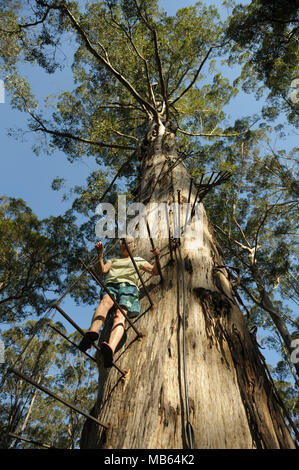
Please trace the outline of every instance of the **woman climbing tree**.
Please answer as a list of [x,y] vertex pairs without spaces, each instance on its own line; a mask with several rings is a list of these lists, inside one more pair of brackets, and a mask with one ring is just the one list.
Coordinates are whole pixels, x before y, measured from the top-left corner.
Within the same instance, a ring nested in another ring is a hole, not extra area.
[[[103,252],[104,248],[102,242],[96,243],[96,249],[99,256],[98,265],[100,274],[106,275],[106,286],[122,308],[122,310],[132,318],[136,317],[140,312],[138,285],[138,276],[130,257],[127,247],[128,246],[132,254],[136,248],[136,241],[131,237],[126,237],[127,245],[122,239],[120,243],[122,257],[119,259],[113,259],[104,264],[103,259]],[[79,349],[84,352],[91,347],[92,343],[99,338],[99,332],[104,322],[109,311],[115,307],[113,300],[108,293],[102,291],[100,299],[100,303],[95,312],[89,329],[86,333],[79,345]],[[104,367],[111,367],[114,353],[123,335],[124,330],[125,317],[119,307],[115,308],[114,317],[112,328],[108,343],[104,341],[100,344],[104,358]],[[158,275],[157,259],[153,265],[140,257],[134,257],[135,262],[141,269],[154,275]],[[156,248],[150,251],[159,259],[159,250]]]

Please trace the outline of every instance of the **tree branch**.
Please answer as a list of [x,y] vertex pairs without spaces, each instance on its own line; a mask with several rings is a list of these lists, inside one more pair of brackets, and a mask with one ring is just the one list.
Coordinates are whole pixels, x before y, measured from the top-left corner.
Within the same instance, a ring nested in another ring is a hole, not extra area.
[[117,130],[111,127],[109,130],[110,130],[114,133],[122,137],[133,140],[137,142],[140,141],[135,136],[124,134]]
[[165,105],[166,115],[166,119],[168,119],[169,109],[167,93],[162,66],[160,55],[158,42],[156,29],[152,27],[147,18],[143,15],[139,6],[136,0],[134,0],[134,2],[140,16],[140,17],[152,34],[154,42],[155,56],[156,62],[158,69],[160,84],[161,88],[161,92]]
[[244,249],[248,251],[252,254],[252,247],[248,240],[247,239],[244,232],[241,227],[236,218],[236,201],[233,205],[233,220],[239,231],[240,232],[244,242],[245,242],[247,246],[240,244]]
[[125,150],[136,150],[135,147],[126,146],[121,144],[110,144],[105,142],[99,141],[94,141],[71,134],[67,132],[63,132],[55,130],[48,129],[44,124],[30,109],[27,104],[26,100],[19,89],[18,91],[20,96],[24,103],[24,105],[29,115],[39,124],[40,128],[37,127],[34,131],[42,131],[51,135],[55,135],[56,136],[70,139],[91,145],[98,146],[98,147],[115,148]]
[[[227,239],[229,243],[231,250],[232,248],[231,242],[241,247],[244,251],[249,251],[251,254],[252,250],[252,249],[247,246],[243,245],[243,244],[236,240],[231,238],[231,236],[222,229],[222,228],[215,224],[214,226],[216,230],[217,230],[223,234]],[[238,256],[238,257],[242,263],[243,264],[249,269],[250,267],[250,265],[246,263],[245,262],[242,258]]]
[[[255,246],[253,262],[255,262],[256,254],[258,246],[257,244],[258,240],[258,236],[261,229],[264,224],[269,213],[275,207],[277,203],[273,204],[271,207],[266,210],[262,219],[257,229],[255,236]],[[278,201],[280,199],[279,197]]]
[[[170,89],[169,96],[172,96],[175,91],[179,88],[183,80],[186,76],[190,70],[191,69],[191,65],[188,64],[188,65],[182,73],[177,82],[171,90]],[[169,75],[171,70],[172,64],[171,64],[168,71],[168,77]],[[171,77],[173,80],[174,82],[174,78],[173,76]],[[176,76],[176,78],[178,74],[177,72]]]
[[188,86],[184,89],[180,95],[171,102],[170,101],[169,106],[173,106],[176,102],[182,98],[184,94],[188,92],[190,88],[192,88],[197,79],[199,74],[202,69],[202,68],[209,56],[214,47],[215,46],[213,46],[209,48],[209,49],[201,63],[194,76],[192,80]]
[[13,34],[19,32],[21,29],[30,27],[38,25],[44,22],[46,19],[50,10],[50,8],[49,6],[41,19],[42,20],[36,20],[35,22],[31,23],[21,24],[17,24],[19,29],[19,30],[10,31],[6,30],[0,29],[1,32],[4,32],[8,34]]
[[42,131],[51,135],[55,135],[56,136],[70,139],[87,144],[96,146],[100,147],[113,148],[127,150],[135,150],[135,147],[132,147],[119,144],[110,144],[105,142],[99,141],[92,141],[92,140],[73,135],[67,132],[63,132],[55,130],[48,129],[42,122],[39,118],[32,113],[30,109],[27,108],[27,110],[30,115],[40,126],[40,128],[36,128],[35,131]]
[[248,131],[249,133],[249,129],[246,130],[238,133],[226,134],[221,134],[203,133],[193,133],[186,131],[185,131],[179,127],[178,126],[177,130],[182,133],[186,135],[197,137],[233,137],[242,135],[247,133]]
[[111,18],[113,23],[122,30],[130,43],[137,56],[141,59],[144,64],[146,76],[147,78],[147,82],[149,97],[151,98],[154,105],[156,107],[155,97],[153,92],[153,88],[152,88],[149,70],[148,66],[148,62],[138,49],[134,41],[133,40],[132,35],[126,30],[125,26],[119,23],[114,19],[116,18],[112,18],[112,12],[111,14]]
[[240,286],[244,291],[251,299],[254,303],[258,305],[259,307],[264,308],[260,300],[257,299],[249,290],[242,282],[240,282]]
[[108,192],[109,192],[116,180],[120,175],[122,171],[125,167],[127,167],[130,162],[134,157],[136,154],[136,152],[134,152],[123,164],[118,170],[116,174],[112,180],[108,187],[105,191],[101,197],[99,202],[101,202],[105,197]]
[[133,109],[138,110],[144,113],[144,109],[141,108],[136,105],[129,103],[113,102],[110,104],[97,106],[97,108],[102,109]]
[[[142,106],[143,108],[147,110],[148,114],[153,116],[159,123],[159,119],[157,111],[147,100],[143,99],[140,95],[124,76],[113,67],[105,52],[106,58],[103,57],[93,46],[89,38],[86,33],[80,25],[77,20],[65,4],[55,5],[56,4],[49,5],[42,0],[36,0],[40,5],[59,10],[65,13],[68,17],[71,23],[78,33],[84,42],[86,47],[91,54],[119,81]],[[102,45],[99,43],[100,47],[105,51]]]

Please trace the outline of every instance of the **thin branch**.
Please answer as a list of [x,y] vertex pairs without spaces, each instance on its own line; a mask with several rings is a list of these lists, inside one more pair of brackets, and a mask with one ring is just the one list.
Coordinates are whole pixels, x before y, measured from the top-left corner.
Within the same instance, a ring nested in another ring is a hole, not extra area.
[[[253,250],[248,247],[244,245],[238,241],[234,239],[232,239],[230,235],[223,230],[222,228],[215,224],[214,226],[216,230],[217,230],[223,234],[227,239],[229,243],[231,249],[232,249],[232,245],[231,242],[239,246],[246,251],[252,252],[251,251]],[[250,267],[242,258],[238,256],[238,257],[244,266],[245,266],[249,269]]]
[[258,306],[272,315],[273,315],[280,318],[281,317],[285,320],[292,324],[294,327],[299,328],[299,323],[293,320],[287,315],[282,312],[278,313],[277,311],[270,308],[266,306],[262,300],[258,300],[242,282],[239,284],[246,294],[250,297],[252,301],[258,305]]
[[7,31],[9,30],[4,30],[1,28],[0,27],[0,31],[8,34],[12,34],[20,32],[21,29],[30,27],[38,25],[44,22],[46,19],[50,10],[50,8],[49,6],[41,19],[42,20],[36,20],[35,22],[31,23],[21,24],[17,24],[19,29],[20,30]]
[[233,220],[239,231],[240,232],[244,242],[248,245],[246,246],[240,244],[244,249],[248,251],[252,254],[252,247],[248,240],[247,239],[244,232],[241,227],[236,218],[236,203],[234,203],[233,206]]
[[110,144],[105,142],[99,141],[94,141],[71,134],[67,132],[60,132],[62,131],[48,129],[38,117],[33,114],[31,110],[27,108],[27,110],[30,115],[40,126],[40,128],[36,127],[35,131],[42,131],[51,135],[55,135],[56,136],[70,139],[87,144],[97,146],[99,147],[114,148],[126,150],[135,150],[135,147],[132,147],[119,144]]
[[113,23],[117,26],[123,31],[133,48],[133,49],[138,57],[143,61],[145,69],[145,71],[147,79],[147,83],[149,96],[152,100],[155,107],[156,106],[155,97],[153,91],[153,89],[151,83],[150,75],[148,66],[148,62],[138,49],[133,39],[131,34],[129,34],[125,27],[121,24],[119,23],[111,16]]
[[127,167],[131,160],[135,157],[136,153],[135,151],[123,164],[118,170],[116,174],[112,180],[108,187],[105,191],[101,197],[99,202],[101,202],[105,197],[108,192],[109,192],[116,180],[120,175],[124,168]]
[[190,88],[192,88],[198,77],[198,76],[201,71],[203,66],[207,60],[210,54],[214,47],[215,46],[211,46],[205,56],[195,74],[192,80],[189,85],[185,88],[179,96],[169,103],[169,106],[173,106],[176,102],[182,98],[184,94],[188,92]]
[[97,106],[97,108],[102,109],[134,109],[142,112],[143,114],[145,110],[136,105],[129,103],[113,102],[110,104]]
[[[169,93],[169,96],[172,96],[174,92],[178,89],[186,75],[190,71],[192,67],[192,63],[196,60],[198,56],[197,54],[193,54],[192,58],[189,60],[187,66],[181,75],[177,82]],[[170,76],[174,84],[175,79],[178,75],[179,70],[177,71],[176,76],[174,76],[174,72],[172,70],[173,65],[177,67],[177,62],[176,60],[171,63],[170,64],[167,73],[167,82],[169,82],[169,80]],[[178,53],[181,53],[183,49],[184,46],[182,42],[182,44],[179,48]]]
[[185,131],[179,127],[178,126],[177,130],[182,133],[186,135],[197,137],[233,137],[242,135],[247,133],[249,130],[247,129],[244,131],[238,133],[226,134],[221,134],[203,133],[198,133],[198,134]]
[[[159,119],[157,111],[148,101],[144,99],[122,74],[115,69],[110,62],[107,56],[105,59],[93,46],[89,38],[86,33],[66,5],[48,5],[41,0],[39,0],[39,3],[45,6],[62,11],[64,11],[69,18],[72,24],[84,42],[86,47],[93,56],[114,76],[130,93],[142,106],[149,114],[154,116],[157,122],[159,122]],[[100,47],[104,47],[99,43]]]
[[257,246],[258,236],[260,231],[266,220],[266,219],[273,208],[277,206],[275,205],[279,202],[278,201],[280,198],[277,201],[277,203],[273,204],[271,207],[266,210],[262,219],[257,229],[255,236],[255,248],[253,262],[255,262],[256,254],[257,250]]
[[111,127],[110,130],[114,133],[122,137],[133,140],[137,142],[140,140],[134,136],[121,133],[121,132]]
[[240,286],[244,291],[251,299],[254,303],[258,305],[259,307],[264,308],[264,307],[261,302],[261,301],[256,298],[242,282],[240,282]]
[[[299,296],[299,286],[298,281],[294,275],[289,271],[285,274],[285,275],[287,279],[285,281],[293,290],[295,294],[295,298],[292,298],[288,290],[288,296],[298,305],[297,297]],[[294,282],[290,279],[290,275],[293,278]]]
[[[188,64],[187,68],[183,71],[177,82],[174,86],[169,93],[169,96],[172,96],[175,91],[179,88],[183,80],[186,76],[190,70],[191,68],[191,62],[190,65]],[[169,74],[171,70],[172,64],[171,64],[169,68],[168,73]],[[171,77],[173,80],[174,82],[174,79],[173,74]],[[178,75],[177,73],[176,75]]]
[[167,93],[164,77],[163,72],[161,59],[160,55],[158,42],[156,29],[152,27],[147,18],[145,18],[141,11],[141,10],[136,0],[134,0],[134,2],[140,16],[140,17],[152,34],[154,42],[155,56],[156,62],[158,69],[160,83],[161,89],[161,93],[164,101],[166,112],[166,119],[168,119],[169,109]]
[[157,62],[160,81],[161,88],[161,92],[165,105],[166,115],[166,119],[168,119],[169,111],[168,99],[165,82],[164,78],[163,73],[162,65],[160,56],[158,43],[156,30],[151,28],[154,39],[155,51],[156,62]]

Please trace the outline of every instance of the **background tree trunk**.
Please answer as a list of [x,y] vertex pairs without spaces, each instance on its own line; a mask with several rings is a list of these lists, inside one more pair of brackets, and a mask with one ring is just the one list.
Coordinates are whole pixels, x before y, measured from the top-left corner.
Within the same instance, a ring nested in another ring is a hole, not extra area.
[[[257,347],[248,330],[242,313],[234,297],[227,273],[213,268],[223,265],[220,249],[214,237],[213,230],[204,212],[203,223],[203,246],[199,246],[199,240],[182,238],[181,243],[187,294],[186,331],[186,361],[190,419],[194,434],[194,448],[291,448],[295,447],[268,379]],[[99,376],[98,398],[91,413],[110,426],[107,432],[90,421],[85,422],[81,440],[81,448],[134,449],[179,449],[188,447],[186,431],[186,411],[184,385],[182,337],[182,279],[176,258],[171,262],[168,241],[161,238],[155,241],[161,252],[161,263],[164,280],[162,287],[159,276],[143,276],[155,306],[150,310],[147,297],[141,289],[141,315],[134,324],[145,335],[138,340],[132,328],[128,326],[126,340],[114,357],[119,368],[128,372],[123,380],[116,369],[104,370],[101,358],[98,354]],[[173,202],[173,197],[180,189],[182,202],[187,202],[190,178],[184,163],[179,164],[155,186],[155,182],[163,166],[163,173],[177,158],[174,133],[169,126],[161,126],[150,131],[143,147],[143,159],[141,163],[141,175],[142,181],[139,197],[140,202]],[[151,247],[150,241],[141,239],[138,243],[137,254],[149,260]],[[110,326],[107,321],[101,337],[108,337]],[[177,298],[177,280],[181,297]],[[196,195],[193,188],[191,203]],[[181,306],[178,316],[178,302]]]

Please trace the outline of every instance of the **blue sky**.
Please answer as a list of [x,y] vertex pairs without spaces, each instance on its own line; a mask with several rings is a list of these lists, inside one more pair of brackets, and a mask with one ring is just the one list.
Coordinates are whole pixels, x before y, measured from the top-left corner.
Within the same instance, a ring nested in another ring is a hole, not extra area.
[[[70,207],[71,201],[62,201],[62,193],[51,190],[51,182],[58,176],[67,180],[69,185],[73,186],[83,184],[91,171],[97,168],[92,158],[86,158],[71,164],[63,153],[56,151],[50,155],[41,154],[37,157],[32,150],[32,146],[38,137],[31,133],[25,133],[24,138],[18,140],[8,135],[8,129],[12,128],[16,129],[20,128],[26,130],[27,117],[18,111],[12,109],[8,100],[0,105],[0,127],[1,149],[0,160],[1,164],[0,179],[0,194],[24,199],[35,214],[42,218],[52,215],[58,215],[63,213]],[[64,59],[66,66],[64,70],[53,75],[48,75],[39,68],[27,65],[22,66],[22,71],[27,77],[32,86],[35,96],[41,100],[50,93],[58,94],[63,91],[72,88],[72,78],[70,69],[72,57]],[[229,106],[229,112],[232,117],[232,122],[246,110],[246,114],[255,113],[261,108],[262,103],[257,103],[252,96],[241,93]],[[87,328],[93,311],[89,308],[75,306],[67,297],[61,306],[78,322],[82,328]],[[191,5],[196,2],[184,0],[160,0],[160,5],[170,14],[174,14],[178,8]],[[221,1],[217,0],[204,3],[217,6],[223,15],[226,15],[226,9],[221,7]],[[227,69],[228,78],[232,78],[233,71]],[[285,144],[281,142],[281,148]]]

